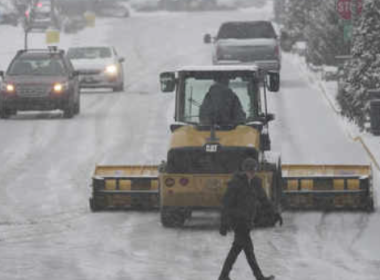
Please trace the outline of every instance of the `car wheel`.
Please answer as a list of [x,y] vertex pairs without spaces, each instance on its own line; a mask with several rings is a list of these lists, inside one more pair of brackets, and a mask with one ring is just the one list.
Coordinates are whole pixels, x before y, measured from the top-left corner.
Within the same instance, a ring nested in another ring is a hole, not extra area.
[[77,102],[75,104],[74,112],[75,114],[79,114],[80,112],[80,97],[79,95]]
[[113,92],[122,92],[124,89],[124,82],[121,82],[121,84],[115,87],[113,87]]
[[0,118],[3,119],[8,119],[12,114],[12,110],[11,110],[7,108],[0,108]]
[[63,111],[64,111],[63,117],[67,119],[72,118],[75,114],[75,104],[73,100],[71,99],[69,99]]
[[272,76],[273,80],[273,90],[274,92],[278,92],[280,88],[280,74],[278,73]]
[[123,15],[124,18],[128,18],[130,15],[130,14],[129,10],[126,9]]

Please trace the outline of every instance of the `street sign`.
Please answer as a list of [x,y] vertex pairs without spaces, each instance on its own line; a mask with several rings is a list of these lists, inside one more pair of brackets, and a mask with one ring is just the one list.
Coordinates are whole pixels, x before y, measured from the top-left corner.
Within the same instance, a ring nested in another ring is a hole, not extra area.
[[356,14],[359,15],[362,13],[363,7],[363,0],[356,0]]
[[58,44],[60,40],[60,32],[58,30],[52,29],[47,29],[45,35],[46,40],[46,44]]
[[[354,10],[356,15],[360,15],[362,13],[363,7],[363,0],[337,0],[337,12],[339,13],[340,17],[346,20],[351,20],[352,17],[352,13]],[[357,5],[355,6],[352,5]]]
[[342,18],[346,20],[350,20],[352,15],[351,10],[351,0],[338,0],[337,3],[337,10],[339,14]]
[[352,37],[353,29],[353,27],[351,23],[347,23],[349,24],[344,24],[344,42],[347,42],[351,41]]

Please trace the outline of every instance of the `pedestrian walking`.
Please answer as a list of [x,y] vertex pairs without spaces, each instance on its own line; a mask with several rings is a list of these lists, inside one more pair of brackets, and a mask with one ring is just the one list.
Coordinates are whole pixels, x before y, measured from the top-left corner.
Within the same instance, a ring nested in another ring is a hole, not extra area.
[[278,222],[282,225],[282,218],[269,200],[262,186],[261,179],[256,175],[258,164],[254,158],[248,158],[243,161],[242,168],[242,172],[235,174],[228,184],[228,187],[223,199],[223,206],[221,218],[220,235],[225,236],[230,228],[234,231],[234,241],[225,261],[220,275],[218,280],[230,280],[229,274],[239,254],[243,250],[254,275],[257,280],[273,280],[274,276],[265,277],[262,272],[255,257],[253,244],[250,236],[250,232],[253,226],[258,207],[266,207],[272,210],[275,224]]

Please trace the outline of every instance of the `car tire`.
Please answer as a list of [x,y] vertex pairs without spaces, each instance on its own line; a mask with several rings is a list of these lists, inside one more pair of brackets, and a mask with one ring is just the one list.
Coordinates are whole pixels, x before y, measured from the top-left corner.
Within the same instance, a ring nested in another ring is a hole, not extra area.
[[17,112],[8,108],[6,108],[0,107],[0,118],[3,119],[7,119],[12,115],[16,113]]
[[74,110],[74,113],[77,114],[81,113],[80,112],[80,97],[79,95],[77,102],[76,101],[74,108],[75,106]]
[[64,109],[63,110],[63,117],[67,119],[73,118],[73,117],[75,114],[75,104],[72,98],[70,98],[67,102],[67,103]]
[[280,74],[278,73],[274,75],[273,76],[274,81],[273,84],[274,82],[274,86],[273,90],[274,92],[278,92],[280,88]]
[[124,82],[121,82],[121,84],[115,87],[113,87],[113,92],[122,92],[124,89]]

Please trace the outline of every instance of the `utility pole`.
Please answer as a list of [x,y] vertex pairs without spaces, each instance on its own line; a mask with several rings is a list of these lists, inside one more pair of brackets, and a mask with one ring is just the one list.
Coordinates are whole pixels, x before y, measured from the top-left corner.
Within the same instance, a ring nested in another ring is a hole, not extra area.
[[54,27],[57,27],[58,25],[57,19],[55,11],[56,11],[56,0],[50,0],[51,2],[51,7],[50,14],[51,20],[53,23]]

